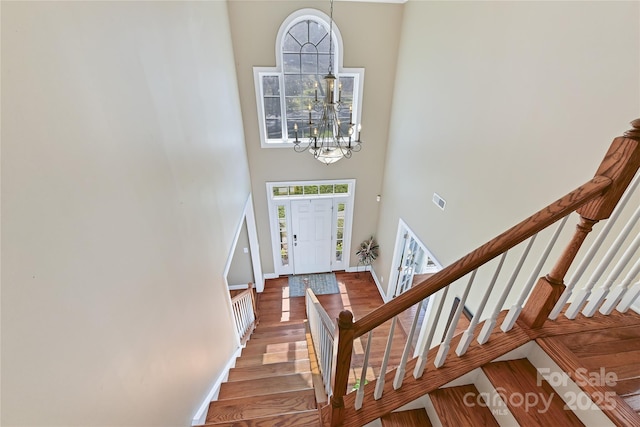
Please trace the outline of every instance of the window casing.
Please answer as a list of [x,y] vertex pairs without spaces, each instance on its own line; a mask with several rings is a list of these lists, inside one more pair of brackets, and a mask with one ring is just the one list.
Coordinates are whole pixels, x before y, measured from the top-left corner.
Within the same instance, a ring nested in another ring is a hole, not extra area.
[[342,68],[342,38],[334,21],[333,28],[333,54],[329,55],[329,17],[322,12],[312,9],[303,9],[292,14],[282,24],[276,40],[276,68],[254,67],[254,78],[261,144],[262,147],[289,147],[293,145],[294,135],[294,124],[298,125],[300,137],[309,136],[307,109],[316,98],[324,98],[324,76],[328,73],[330,63],[337,80],[334,97],[342,100],[341,121],[347,127],[350,110],[355,123],[360,123],[364,74],[364,68]]

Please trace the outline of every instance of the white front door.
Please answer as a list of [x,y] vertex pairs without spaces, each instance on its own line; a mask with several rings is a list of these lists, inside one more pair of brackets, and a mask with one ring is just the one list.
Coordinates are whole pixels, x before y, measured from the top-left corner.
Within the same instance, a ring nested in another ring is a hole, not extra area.
[[292,230],[293,238],[294,274],[305,274],[331,271],[332,225],[332,215],[333,199],[308,199],[306,200],[291,200],[291,207]]

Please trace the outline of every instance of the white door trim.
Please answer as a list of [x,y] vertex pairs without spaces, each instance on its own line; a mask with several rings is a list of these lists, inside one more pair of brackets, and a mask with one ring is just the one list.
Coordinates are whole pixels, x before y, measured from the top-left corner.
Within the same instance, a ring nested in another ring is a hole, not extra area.
[[[331,271],[347,270],[349,267],[355,193],[356,179],[342,179],[337,180],[292,181],[274,182],[266,182],[272,253],[274,266],[274,274],[265,274],[265,277],[276,277],[283,275],[293,274],[293,267],[292,250],[288,249],[289,261],[288,266],[283,266],[282,261],[280,245],[279,219],[277,213],[277,206],[283,206],[285,210],[287,244],[293,244],[293,236],[291,232],[291,213],[290,200],[296,200],[313,199],[318,198],[333,199],[334,203],[332,222],[332,231]],[[285,196],[274,196],[274,188],[282,187],[324,185],[338,185],[345,184],[349,187],[347,193],[319,194],[309,194]],[[344,221],[343,242],[341,258],[336,256],[336,235],[339,203],[344,203]]]

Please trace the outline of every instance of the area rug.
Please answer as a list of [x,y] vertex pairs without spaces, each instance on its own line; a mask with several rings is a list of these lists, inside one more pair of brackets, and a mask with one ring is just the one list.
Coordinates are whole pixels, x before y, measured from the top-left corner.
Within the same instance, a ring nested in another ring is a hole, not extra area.
[[309,287],[317,295],[334,294],[339,293],[339,289],[336,278],[335,273],[322,273],[318,274],[308,274],[292,275],[288,277],[289,291],[289,297],[295,297],[304,296],[306,287]]

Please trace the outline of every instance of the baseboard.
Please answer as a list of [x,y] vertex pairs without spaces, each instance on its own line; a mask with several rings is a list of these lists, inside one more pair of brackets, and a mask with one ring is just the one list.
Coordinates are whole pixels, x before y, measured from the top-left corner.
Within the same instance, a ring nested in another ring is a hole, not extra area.
[[210,403],[212,401],[216,398],[222,383],[228,378],[229,370],[235,366],[236,360],[240,355],[243,349],[240,346],[234,353],[225,366],[222,372],[218,377],[196,413],[193,417],[191,425],[193,426],[205,424],[207,414]]
[[239,284],[237,285],[229,285],[228,288],[230,290],[243,290],[248,289],[248,284]]
[[279,275],[274,273],[264,273],[263,276],[264,280],[271,279],[275,279],[279,277]]
[[386,293],[383,289],[380,281],[375,271],[372,266],[367,266],[370,267],[370,271],[375,283],[382,298],[385,304],[389,301],[388,300]]

